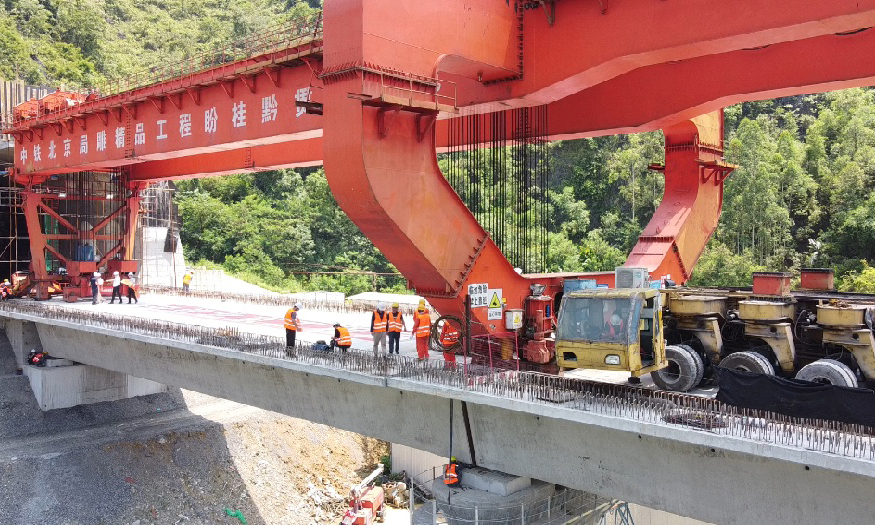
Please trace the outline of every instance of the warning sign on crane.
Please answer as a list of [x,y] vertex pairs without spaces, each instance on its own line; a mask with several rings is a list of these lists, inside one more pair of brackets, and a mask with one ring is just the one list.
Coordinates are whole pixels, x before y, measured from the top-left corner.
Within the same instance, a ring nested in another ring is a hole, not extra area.
[[489,289],[487,294],[489,298],[488,305],[488,311],[487,320],[500,320],[502,317],[502,308],[503,306],[502,301],[503,289]]
[[481,283],[477,284],[469,284],[468,289],[468,293],[470,297],[472,308],[483,307],[487,306],[489,296],[488,283]]
[[501,297],[502,293],[502,289],[491,289],[488,292],[490,299],[488,304],[488,308],[493,309],[502,307]]

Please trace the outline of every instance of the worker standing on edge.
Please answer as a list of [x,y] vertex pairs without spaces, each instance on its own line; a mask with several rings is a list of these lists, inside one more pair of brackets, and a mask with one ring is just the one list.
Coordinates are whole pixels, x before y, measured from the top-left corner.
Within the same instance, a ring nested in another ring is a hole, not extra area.
[[400,338],[401,332],[406,332],[406,325],[402,314],[399,310],[399,303],[392,303],[392,311],[388,313],[388,338],[389,354],[393,354],[393,347],[395,354],[399,354],[400,344]]
[[444,349],[443,355],[448,368],[454,368],[456,364],[456,354],[449,350],[458,343],[460,336],[460,331],[447,320],[445,320],[441,331],[440,342]]
[[103,280],[99,271],[95,271],[92,276],[90,281],[92,294],[92,304],[94,305],[98,304],[99,300],[99,289],[102,284]]
[[334,323],[334,336],[332,341],[342,352],[346,353],[351,346],[351,337],[348,329],[342,326],[338,323]]
[[183,290],[184,293],[188,293],[190,284],[193,278],[193,271],[190,270],[185,273],[182,280]]
[[301,306],[300,303],[295,303],[292,308],[289,309],[285,315],[284,321],[284,325],[286,333],[287,356],[291,354],[289,348],[294,348],[296,340],[296,334],[300,329],[300,325],[298,321],[298,312]]
[[132,304],[131,303],[132,298],[135,303],[139,302],[138,301],[134,287],[136,278],[133,272],[128,272],[126,286],[127,284],[127,292],[128,304]]
[[457,485],[459,482],[459,478],[457,470],[458,466],[457,461],[455,456],[451,456],[449,464],[445,465],[444,472],[443,480],[446,485]]
[[376,310],[372,313],[371,326],[370,330],[373,337],[373,350],[375,357],[378,355],[378,345],[380,346],[381,352],[385,354],[386,350],[386,337],[388,325],[388,317],[385,311],[385,305],[382,303],[378,303]]
[[416,340],[417,356],[419,360],[423,360],[428,359],[429,355],[428,348],[428,342],[431,326],[430,315],[426,308],[424,298],[419,303],[417,311],[414,315],[414,324],[412,330]]
[[121,287],[121,280],[119,272],[115,271],[113,274],[112,287],[113,285],[111,300],[110,304],[114,304],[115,299],[117,295],[119,300],[119,304],[122,304]]

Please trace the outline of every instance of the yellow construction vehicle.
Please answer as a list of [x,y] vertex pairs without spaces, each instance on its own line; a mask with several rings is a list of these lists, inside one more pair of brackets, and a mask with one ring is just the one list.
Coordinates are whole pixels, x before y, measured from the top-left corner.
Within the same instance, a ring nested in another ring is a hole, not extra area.
[[[716,366],[769,375],[775,375],[851,387],[864,383],[875,386],[875,295],[838,293],[832,287],[832,270],[810,269],[802,271],[802,290],[791,291],[789,273],[759,272],[754,274],[754,287],[743,289],[652,288],[644,269],[620,268],[617,273],[617,282],[636,287],[611,289],[603,288],[581,290],[567,293],[562,298],[555,335],[556,364],[563,370],[578,368],[629,372],[632,383],[649,372],[656,386],[666,390],[687,391],[700,384]],[[632,279],[627,276],[637,271],[637,277]]]
[[599,289],[572,292],[564,296],[562,300],[555,344],[557,364],[562,369],[582,368],[603,370],[628,371],[635,378],[668,367],[663,326],[660,290],[650,289]]

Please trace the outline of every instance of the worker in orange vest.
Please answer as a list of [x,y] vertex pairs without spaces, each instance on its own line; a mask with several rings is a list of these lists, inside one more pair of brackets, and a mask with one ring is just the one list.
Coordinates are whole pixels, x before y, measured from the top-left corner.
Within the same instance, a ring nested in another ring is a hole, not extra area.
[[392,353],[399,354],[400,342],[400,333],[406,331],[406,324],[402,314],[399,310],[400,304],[396,302],[392,304],[392,311],[388,313],[388,340],[389,352],[390,356]]
[[443,326],[441,331],[440,342],[444,349],[443,355],[447,364],[455,366],[456,362],[456,355],[453,351],[449,350],[457,344],[461,335],[459,330],[447,320],[444,320]]
[[334,336],[332,341],[344,354],[351,346],[352,342],[350,334],[347,328],[343,327],[338,323],[334,323]]
[[373,339],[373,350],[375,357],[378,355],[378,344],[382,353],[386,353],[386,344],[388,324],[388,317],[383,303],[378,303],[377,307],[372,314],[371,325],[370,331],[371,331]]
[[[296,339],[296,333],[301,330],[298,319],[298,315],[301,305],[300,303],[296,303],[286,312],[284,320],[284,325],[286,333],[286,343],[287,348],[294,348]],[[287,354],[289,354],[289,350],[287,350]]]
[[425,306],[425,300],[420,300],[418,306],[417,311],[414,316],[413,334],[416,340],[417,357],[421,360],[428,359],[429,355],[428,348],[428,341],[430,334],[431,326],[430,315]]
[[457,470],[458,467],[456,457],[452,456],[449,464],[445,465],[444,472],[443,480],[446,485],[457,485],[459,482],[459,476]]

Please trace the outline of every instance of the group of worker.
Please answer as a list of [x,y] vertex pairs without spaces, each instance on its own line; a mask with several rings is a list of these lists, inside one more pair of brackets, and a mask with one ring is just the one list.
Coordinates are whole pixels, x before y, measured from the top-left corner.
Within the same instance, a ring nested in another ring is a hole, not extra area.
[[[370,330],[372,334],[374,355],[386,352],[386,342],[388,338],[389,354],[400,354],[400,334],[407,331],[406,321],[399,309],[399,303],[392,303],[391,312],[387,312],[384,303],[378,304],[371,317]],[[412,334],[416,340],[417,355],[420,360],[429,358],[427,339],[430,333],[431,325],[431,319],[424,300],[420,300],[416,312],[413,316]]]
[[[134,272],[128,272],[123,280],[119,271],[114,271],[112,281],[112,295],[110,304],[114,304],[117,297],[119,301],[119,305],[123,303],[121,288],[123,284],[127,286],[127,292],[128,304],[139,302],[135,288],[135,282],[136,278]],[[101,302],[100,297],[100,288],[105,283],[102,275],[99,271],[95,271],[90,279],[90,283],[92,295],[92,304],[97,304]]]
[[[400,354],[400,337],[402,332],[407,332],[407,324],[398,302],[391,304],[391,310],[388,312],[384,303],[379,303],[371,316],[370,327],[373,343],[373,351],[375,356],[385,353],[388,339],[388,354]],[[416,341],[417,356],[419,360],[429,359],[429,339],[432,327],[430,314],[426,306],[425,300],[420,300],[413,318],[411,333]],[[440,341],[444,349],[444,359],[450,364],[455,365],[455,354],[452,348],[459,343],[460,330],[445,320],[441,332]],[[301,330],[298,315],[301,305],[297,303],[285,313],[286,348],[294,348],[297,332]],[[349,330],[339,323],[335,323],[331,346],[345,352],[351,347],[352,341]]]

